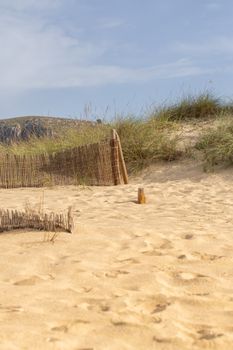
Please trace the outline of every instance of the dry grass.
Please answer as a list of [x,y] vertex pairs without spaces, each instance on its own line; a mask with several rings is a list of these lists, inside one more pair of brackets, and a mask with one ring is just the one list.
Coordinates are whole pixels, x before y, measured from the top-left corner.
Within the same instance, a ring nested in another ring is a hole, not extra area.
[[86,144],[98,142],[109,137],[111,128],[116,128],[121,139],[124,154],[128,169],[134,171],[142,168],[158,160],[165,160],[169,161],[177,159],[181,155],[177,148],[178,137],[171,132],[176,128],[176,123],[161,118],[157,119],[150,115],[146,118],[141,120],[131,117],[120,118],[112,123],[93,126],[91,125],[84,125],[78,131],[72,129],[68,130],[55,139],[47,139],[49,138],[39,139],[33,138],[26,142],[21,142],[10,146],[0,145],[0,153],[12,153],[18,155],[27,155],[48,154]]
[[[109,137],[111,128],[116,128],[121,139],[123,151],[128,169],[131,173],[158,161],[172,161],[178,159],[183,156],[189,157],[192,152],[192,148],[180,147],[182,136],[181,134],[183,126],[195,125],[198,130],[204,121],[214,126],[215,120],[225,121],[227,115],[230,120],[233,112],[233,106],[231,103],[225,104],[218,98],[209,93],[204,93],[197,96],[189,96],[184,98],[173,105],[161,107],[147,113],[147,115],[137,119],[133,116],[125,116],[111,122],[99,124],[86,123],[80,124],[79,128],[64,126],[60,120],[61,126],[57,137],[53,139],[46,138],[42,139],[31,138],[29,142],[23,142],[9,146],[0,145],[0,153],[11,153],[19,155],[29,154],[33,155],[38,154],[48,154],[70,148],[87,144],[98,142]],[[232,128],[232,122],[230,121],[227,125],[222,124],[217,127],[210,130],[201,135],[196,147],[199,151],[203,152],[206,164],[213,166],[218,163],[231,164],[233,143]]]
[[210,128],[202,133],[196,145],[196,148],[203,153],[204,165],[205,170],[211,170],[218,166],[226,166],[233,165],[233,120],[231,115],[227,119],[226,117],[222,120],[220,120],[215,128]]
[[25,142],[16,143],[10,146],[1,144],[0,147],[0,153],[12,153],[18,155],[26,155],[49,154],[63,150],[75,147],[98,142],[108,136],[110,132],[110,127],[107,125],[97,125],[94,127],[91,125],[87,124],[81,126],[78,130],[76,129],[61,130],[59,136],[55,138],[40,138],[40,139],[32,137],[29,141]]
[[44,232],[43,243],[50,243],[54,244],[57,239],[58,239],[59,233],[60,232]]
[[134,172],[143,168],[157,161],[172,161],[181,157],[182,153],[178,148],[179,136],[170,130],[176,127],[169,122],[169,127],[166,127],[167,123],[166,121],[157,120],[153,118],[142,120],[138,120],[134,118],[125,118],[117,121],[114,125],[120,137],[126,163],[129,171]]
[[196,119],[204,119],[215,116],[214,117],[222,111],[230,107],[223,104],[220,99],[215,97],[209,93],[205,93],[195,96],[189,96],[182,99],[176,103],[170,106],[166,106],[155,111],[155,117],[165,119],[169,121],[188,121]]

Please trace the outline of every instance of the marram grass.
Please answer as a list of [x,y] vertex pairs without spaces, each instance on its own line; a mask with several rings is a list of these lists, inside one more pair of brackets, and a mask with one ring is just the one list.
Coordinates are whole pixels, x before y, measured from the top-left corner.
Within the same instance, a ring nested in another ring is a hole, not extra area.
[[233,164],[233,121],[231,121],[233,114],[233,107],[232,103],[226,104],[208,92],[197,96],[186,97],[174,104],[153,109],[144,116],[140,117],[128,116],[123,116],[109,123],[95,124],[87,123],[78,128],[70,127],[61,127],[57,136],[53,138],[32,138],[27,142],[21,142],[10,145],[6,145],[0,144],[0,153],[11,153],[19,155],[23,155],[50,154],[59,151],[87,144],[99,142],[109,137],[111,128],[116,129],[120,137],[128,171],[133,172],[159,161],[172,161],[188,155],[185,149],[181,150],[180,146],[180,137],[182,125],[187,125],[193,123],[199,123],[206,121],[211,124],[213,120],[225,120],[227,115],[229,120],[227,124],[223,123],[216,128],[213,128],[204,134],[202,133],[199,140],[196,145],[196,148],[203,153],[205,163],[212,167],[216,164]]

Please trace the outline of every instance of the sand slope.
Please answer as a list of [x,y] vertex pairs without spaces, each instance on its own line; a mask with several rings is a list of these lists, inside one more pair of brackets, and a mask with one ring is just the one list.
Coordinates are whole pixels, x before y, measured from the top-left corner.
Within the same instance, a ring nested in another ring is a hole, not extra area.
[[[105,350],[166,349],[233,349],[233,179],[230,173],[206,175],[199,170],[186,166],[169,165],[149,170],[127,186],[99,188],[67,187],[45,189],[45,210],[59,210],[67,208],[70,204],[74,206],[76,229],[73,235],[60,234],[54,244],[44,241],[44,232],[24,232],[1,234],[0,309],[0,349],[17,349]],[[1,207],[23,209],[27,200],[33,207],[40,201],[42,189],[17,189],[13,190],[0,190]],[[142,206],[135,204],[137,189],[142,184],[145,188],[149,204]]]

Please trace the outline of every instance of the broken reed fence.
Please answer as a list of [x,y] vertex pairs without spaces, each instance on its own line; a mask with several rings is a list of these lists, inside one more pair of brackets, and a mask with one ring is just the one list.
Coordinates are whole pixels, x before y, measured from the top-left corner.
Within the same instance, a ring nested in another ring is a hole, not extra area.
[[30,187],[39,187],[55,185],[103,185],[101,186],[124,184],[128,183],[128,177],[120,141],[119,137],[115,130],[112,130],[112,138],[98,143],[85,145],[65,150],[51,154],[29,155],[25,155],[21,156],[12,154],[6,154],[0,155],[0,188]]
[[17,229],[30,229],[47,231],[52,232],[57,232],[62,231],[66,232],[71,233],[73,229],[73,220],[72,209],[70,206],[66,215],[62,214],[57,214],[53,213],[47,214],[42,214],[34,212],[27,211],[23,212],[20,212],[16,210],[6,210],[0,209],[0,232],[9,231]]

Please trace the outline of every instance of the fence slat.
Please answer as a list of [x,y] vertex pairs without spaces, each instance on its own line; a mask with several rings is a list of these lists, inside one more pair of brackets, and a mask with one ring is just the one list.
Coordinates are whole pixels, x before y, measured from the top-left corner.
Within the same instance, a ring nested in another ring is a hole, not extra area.
[[117,185],[123,183],[128,183],[128,176],[124,161],[119,137],[115,131],[113,131],[111,140],[106,140],[102,142],[73,148],[52,154],[45,154],[30,156],[23,155],[3,154],[0,155],[0,188],[30,187],[40,187],[54,185],[75,185],[79,184],[92,185]]
[[15,210],[6,210],[0,209],[0,232],[8,231],[16,229],[27,229],[25,228],[31,229],[42,230],[51,232],[64,231],[70,233],[72,232],[74,227],[73,220],[72,208],[69,206],[67,214],[62,214],[58,215],[53,213],[40,215],[40,214],[36,212],[32,212],[28,211],[22,212]]

